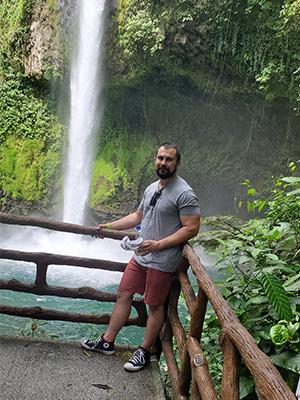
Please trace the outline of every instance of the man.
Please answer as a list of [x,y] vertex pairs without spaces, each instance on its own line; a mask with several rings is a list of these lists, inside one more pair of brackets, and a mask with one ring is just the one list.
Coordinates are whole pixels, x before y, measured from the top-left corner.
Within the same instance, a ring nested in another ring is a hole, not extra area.
[[82,340],[81,345],[86,349],[98,351],[111,356],[114,352],[114,340],[120,330],[126,322],[130,314],[132,300],[134,293],[144,294],[144,301],[149,307],[149,315],[147,321],[143,343],[124,366],[127,371],[137,371],[144,367],[150,360],[150,349],[164,323],[164,304],[180,261],[183,244],[198,233],[200,221],[200,212],[197,198],[192,189],[182,178],[177,175],[177,170],[181,163],[180,151],[176,145],[166,142],[158,148],[155,159],[155,168],[160,180],[153,183],[146,188],[141,202],[137,210],[125,217],[107,224],[99,224],[98,229],[126,230],[141,224],[142,237],[144,241],[138,249],[139,256],[135,254],[126,267],[117,292],[117,300],[106,332],[95,340]]

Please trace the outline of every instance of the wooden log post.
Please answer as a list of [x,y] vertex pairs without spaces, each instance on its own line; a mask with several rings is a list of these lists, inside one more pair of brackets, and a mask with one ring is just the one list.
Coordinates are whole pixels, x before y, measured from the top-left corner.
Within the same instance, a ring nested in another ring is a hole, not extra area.
[[223,356],[223,369],[222,373],[221,394],[221,400],[239,400],[239,382],[240,360],[240,355],[236,348],[227,336],[221,333],[219,341]]
[[178,366],[173,350],[173,344],[172,342],[173,334],[171,326],[169,320],[167,319],[160,333],[161,342],[164,355],[167,365],[168,369],[168,373],[170,378],[174,396],[176,400],[189,400],[189,392],[184,396],[181,395],[179,384],[179,371]]
[[195,380],[195,379],[192,380],[191,391],[191,400],[202,400],[201,395],[199,391],[198,386]]
[[34,285],[38,287],[43,287],[47,286],[47,282],[46,278],[48,266],[48,263],[42,262],[41,262],[36,265],[36,277]]
[[189,336],[187,339],[187,347],[190,357],[191,361],[192,375],[195,380],[197,384],[200,395],[202,400],[218,400],[218,397],[214,387],[212,378],[209,371],[207,361],[202,351],[198,341],[196,339]]
[[205,318],[207,304],[208,300],[206,294],[199,286],[198,293],[194,307],[191,313],[191,321],[190,326],[189,335],[195,338],[199,341],[200,341],[202,333],[203,326]]
[[178,299],[180,292],[180,284],[178,280],[174,278],[170,293],[170,298],[168,312],[168,316],[173,330],[173,334],[175,338],[178,348],[181,360],[183,355],[184,348],[186,341],[186,336],[185,331],[179,319],[177,310],[178,304]]
[[183,293],[184,297],[186,303],[188,308],[189,314],[192,314],[195,303],[196,298],[195,293],[190,283],[190,281],[188,277],[187,272],[180,272],[176,275],[181,285],[181,289]]
[[[177,274],[180,281],[183,294],[191,317],[190,324],[189,335],[200,341],[205,315],[207,302],[207,298],[204,292],[199,287],[197,298],[191,285],[186,272],[181,272]],[[181,364],[180,381],[180,393],[183,394],[189,393],[190,382],[192,381],[191,392],[191,399],[196,400],[201,399],[197,384],[192,380],[192,376],[190,357],[185,345]]]
[[180,376],[179,385],[180,394],[183,396],[187,396],[188,399],[189,394],[190,386],[192,378],[192,373],[190,361],[190,357],[185,344],[185,346],[182,357],[181,364]]

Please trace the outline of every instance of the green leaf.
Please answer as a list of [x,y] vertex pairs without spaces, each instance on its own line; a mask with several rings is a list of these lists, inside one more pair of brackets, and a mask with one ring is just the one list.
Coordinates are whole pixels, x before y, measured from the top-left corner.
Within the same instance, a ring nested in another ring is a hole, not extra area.
[[227,299],[227,301],[231,308],[235,309],[234,310],[238,309],[241,303],[241,301],[235,296],[231,296],[231,297]]
[[247,209],[249,213],[251,211],[252,203],[248,201],[247,202]]
[[250,260],[249,256],[241,256],[239,260],[239,264],[243,264],[249,261]]
[[285,352],[278,354],[274,354],[270,355],[270,358],[273,363],[278,366],[281,367],[285,368],[299,374],[300,372],[300,354],[295,353],[290,351],[285,351]]
[[265,205],[267,203],[265,201],[261,201],[259,207],[258,211],[260,212]]
[[217,237],[214,239],[219,242],[221,245],[225,246],[226,244],[223,240]]
[[281,346],[289,341],[289,333],[287,327],[283,325],[278,324],[273,326],[272,326],[270,330],[270,336],[273,343],[279,346]]
[[259,248],[253,248],[251,251],[251,256],[252,254],[253,258],[257,258],[256,257],[260,252],[261,254],[261,249]]
[[83,352],[86,356],[91,357],[91,354],[89,353],[85,350],[83,350]]
[[[297,274],[286,281],[283,285],[286,291],[293,291],[299,289],[300,285],[300,282],[297,280],[300,280],[300,274]],[[296,281],[298,282],[295,282]]]
[[277,313],[280,319],[284,319],[288,321],[292,321],[292,311],[288,296],[287,296],[286,292],[279,279],[275,275],[267,274],[262,271],[262,281],[265,291],[270,303]]
[[300,194],[300,189],[297,189],[290,192],[288,192],[287,191],[286,196],[291,196],[295,195]]
[[296,184],[300,184],[300,178],[298,177],[284,177],[280,179],[282,180],[281,181],[289,183],[293,185]]
[[242,376],[239,381],[239,385],[240,399],[242,399],[248,395],[251,391],[254,386],[254,382],[253,379],[250,379]]

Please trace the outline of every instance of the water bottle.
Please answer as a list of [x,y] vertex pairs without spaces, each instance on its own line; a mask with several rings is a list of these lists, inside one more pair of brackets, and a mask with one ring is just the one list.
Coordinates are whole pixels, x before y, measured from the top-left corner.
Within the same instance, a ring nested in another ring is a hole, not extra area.
[[137,247],[135,250],[134,249],[136,255],[141,255],[141,254],[138,250],[139,247],[143,242],[144,241],[142,237],[141,227],[142,226],[138,225],[136,227],[136,238],[134,242]]
[[141,227],[142,226],[138,225],[136,227],[136,239],[139,239],[141,236]]
[[134,240],[130,240],[128,236],[126,236],[122,239],[121,243],[121,247],[125,250],[129,250],[134,251],[136,255],[140,255],[142,254],[138,252],[138,249],[143,242],[144,241],[141,235],[141,228],[138,224],[138,226],[136,226],[136,233],[135,238]]

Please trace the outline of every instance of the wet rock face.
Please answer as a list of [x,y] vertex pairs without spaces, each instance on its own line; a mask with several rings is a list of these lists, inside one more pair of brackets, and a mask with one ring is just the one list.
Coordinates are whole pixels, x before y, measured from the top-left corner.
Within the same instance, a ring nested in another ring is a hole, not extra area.
[[19,198],[13,197],[9,194],[4,191],[0,188],[0,196],[1,200],[0,205],[0,212],[28,216],[33,214],[37,216],[42,215],[51,215],[48,211],[43,205],[33,201],[27,200],[22,199],[24,198]]
[[37,2],[35,7],[33,21],[30,28],[31,33],[29,41],[27,45],[27,56],[24,63],[25,70],[25,74],[31,76],[42,75],[43,71],[43,66],[47,63],[53,66],[54,70],[57,70],[59,66],[58,49],[57,43],[55,41],[55,36],[56,34],[53,22],[53,18],[51,18],[51,11],[46,1],[41,2]]
[[[69,50],[72,46],[73,39],[77,36],[74,31],[77,25],[77,18],[76,18],[79,1],[73,0],[60,0],[56,2],[55,9],[50,5],[48,0],[42,0],[36,3],[33,14],[33,21],[30,28],[31,33],[26,50],[27,54],[24,63],[25,75],[30,76],[40,76],[45,75],[45,71],[49,68],[57,72],[69,59]],[[106,1],[107,15],[105,23],[106,30],[113,25],[112,18],[118,5],[118,0]]]
[[24,62],[25,74],[29,76],[42,76],[49,67],[55,71],[59,70],[65,58],[63,54],[67,49],[68,36],[72,36],[72,29],[76,24],[76,20],[75,16],[78,4],[75,0],[59,0],[54,9],[47,0],[43,0],[36,3],[34,11],[33,21],[30,28],[31,34],[27,46],[27,55]]

